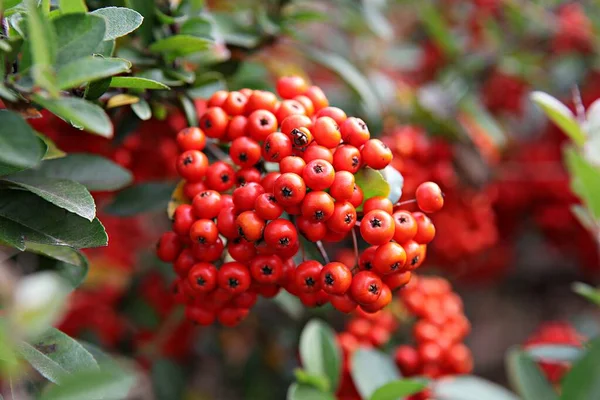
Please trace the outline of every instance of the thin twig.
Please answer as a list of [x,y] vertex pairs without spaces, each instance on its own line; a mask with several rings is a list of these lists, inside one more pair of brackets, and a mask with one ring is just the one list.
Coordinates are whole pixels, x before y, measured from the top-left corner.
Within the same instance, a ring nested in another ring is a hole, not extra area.
[[356,231],[353,227],[352,232],[352,236],[353,244],[355,259],[355,263],[353,267],[358,265],[359,263],[359,257],[358,244]]
[[409,204],[416,203],[416,199],[410,199],[412,200],[407,200],[400,202],[397,203],[393,206],[396,207],[407,205]]
[[315,243],[323,259],[326,264],[330,263],[330,260],[328,255],[323,245],[322,241],[317,241]]
[[207,143],[205,148],[216,158],[221,161],[228,163],[231,163],[231,159],[230,159],[229,155],[219,148],[214,142],[211,141],[207,142]]
[[577,85],[572,86],[572,95],[573,101],[575,108],[577,119],[580,125],[584,123],[586,119],[585,112],[585,108],[582,102],[582,99],[580,91]]

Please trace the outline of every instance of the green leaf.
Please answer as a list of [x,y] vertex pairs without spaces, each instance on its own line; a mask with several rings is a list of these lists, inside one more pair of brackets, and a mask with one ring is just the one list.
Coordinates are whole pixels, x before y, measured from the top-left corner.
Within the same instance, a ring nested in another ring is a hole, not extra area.
[[93,53],[94,55],[98,55],[104,57],[112,57],[116,46],[116,41],[114,40],[105,40],[107,41],[102,41],[94,51]]
[[48,387],[41,396],[39,400],[82,400],[119,399],[126,398],[129,391],[135,381],[131,375],[118,370],[103,369],[98,371],[81,371],[64,378],[60,386],[56,385]]
[[91,221],[95,218],[95,205],[94,200],[86,188],[81,184],[71,180],[59,179],[53,179],[27,171],[2,178],[3,180],[29,191],[39,196],[49,202],[57,206]]
[[62,14],[77,13],[86,13],[88,10],[84,0],[59,0],[59,9]]
[[141,26],[144,19],[141,14],[136,11],[129,8],[119,7],[106,7],[93,11],[91,14],[104,17],[106,21],[106,32],[103,40],[110,40],[127,35]]
[[[365,201],[370,198],[375,196],[390,197],[391,193],[390,185],[379,171],[369,168],[365,168],[358,171],[355,175],[355,182],[363,191]],[[357,211],[362,211],[362,206],[361,204],[357,209]],[[393,175],[389,174],[387,175],[391,176]],[[397,175],[395,175],[396,179]]]
[[408,379],[403,379],[388,383],[378,388],[371,396],[368,400],[396,400],[419,392],[426,388],[428,383],[426,380]]
[[117,194],[113,201],[103,210],[108,213],[119,216],[129,216],[136,215],[141,213],[166,209],[172,193],[176,185],[174,183],[154,182],[147,182],[135,185],[125,189]]
[[35,132],[38,137],[46,144],[47,150],[42,160],[48,160],[65,157],[66,153],[59,149],[56,145],[51,139],[44,135],[38,132]]
[[86,88],[84,94],[84,98],[88,100],[97,100],[109,89],[111,81],[111,77],[92,82],[89,83]]
[[312,386],[297,383],[293,383],[289,388],[287,393],[286,400],[335,400],[335,397],[330,393],[322,391]]
[[133,178],[130,172],[112,161],[104,157],[92,154],[76,153],[72,153],[63,158],[54,160],[44,161],[38,171],[46,177],[60,179],[69,179],[80,183],[86,187],[89,191],[112,191],[120,189],[128,185],[132,182]]
[[27,0],[27,13],[28,41],[31,54],[34,81],[41,87],[47,90],[54,96],[58,95],[58,91],[55,84],[53,66],[57,58],[57,41],[58,37],[52,26],[42,13],[42,11],[35,0]]
[[596,338],[591,341],[586,353],[571,369],[562,382],[562,391],[561,400],[584,400],[600,398],[600,381],[598,378],[600,375],[600,338]]
[[57,39],[57,50],[56,65],[61,66],[83,57],[92,55],[103,39],[106,31],[104,17],[88,14],[64,14],[52,20]]
[[47,202],[34,194],[19,190],[1,190],[0,198],[0,232],[8,232],[6,236],[13,237],[20,234],[26,241],[52,245],[67,246],[78,248],[98,247],[107,245],[108,238],[102,225],[96,218],[91,222],[74,214],[68,212]]
[[585,134],[571,111],[561,102],[559,100],[548,94],[540,91],[533,91],[530,96],[531,100],[539,106],[540,106],[549,119],[551,119],[564,133],[570,137],[573,142],[579,146],[582,146],[585,142]]
[[131,107],[135,114],[142,120],[149,120],[152,116],[152,111],[147,101],[143,99],[140,99],[140,101],[131,105]]
[[588,208],[593,216],[596,220],[600,220],[600,170],[589,163],[575,148],[570,147],[565,150],[565,160],[569,171],[571,175],[571,188]]
[[68,281],[74,289],[81,285],[86,278],[89,267],[87,259],[81,251],[65,246],[55,246],[31,242],[25,242],[26,251],[41,255],[60,261],[55,268],[56,272],[67,281]]
[[[101,136],[109,138],[113,136],[113,126],[110,119],[104,110],[100,107],[83,99],[72,97],[67,97],[56,99],[48,99],[44,98],[39,95],[34,95],[33,100],[51,112],[74,125]],[[78,14],[69,14],[73,16]]]
[[166,85],[160,82],[151,79],[139,77],[113,77],[110,84],[110,87],[122,88],[137,89],[145,89],[166,90],[171,89]]
[[129,71],[131,64],[129,61],[117,58],[107,58],[90,56],[81,58],[63,66],[58,70],[57,77],[57,84],[60,89],[66,89],[78,87],[84,83],[94,81]]
[[535,345],[526,347],[526,352],[536,361],[563,362],[571,363],[581,358],[585,351],[581,347],[565,345],[559,345],[550,344],[546,345]]
[[39,163],[43,157],[45,152],[45,146],[40,141],[31,127],[19,115],[7,110],[0,110],[0,166],[2,164],[14,167],[18,170],[33,167]]
[[362,104],[366,111],[371,116],[378,116],[381,111],[381,104],[374,89],[367,78],[351,63],[337,54],[325,52],[314,48],[305,48],[304,51],[308,58],[330,70],[336,74],[351,88],[359,95],[362,100]]
[[198,117],[195,105],[190,98],[184,95],[179,95],[178,97],[180,101],[189,126],[198,126]]
[[309,374],[320,376],[325,376],[328,380],[330,389],[335,390],[339,383],[341,372],[341,353],[336,341],[334,332],[328,325],[321,321],[314,319],[309,321],[303,330],[300,339],[299,349],[302,366]]
[[582,296],[591,302],[600,307],[600,290],[589,285],[581,282],[574,282],[571,286],[572,290],[576,293]]
[[18,345],[17,350],[22,357],[35,369],[44,377],[54,383],[61,384],[68,375],[81,370],[98,370],[99,368],[97,363],[93,356],[78,342],[62,332],[54,328],[50,328],[47,333],[42,336],[32,344],[22,342]]
[[154,391],[157,400],[167,400],[184,398],[185,378],[183,369],[179,364],[167,359],[158,359],[152,366],[151,374]]
[[375,392],[379,388],[391,382],[399,380],[401,376],[396,366],[389,356],[379,351],[370,349],[360,348],[354,352],[351,360],[350,371],[353,381],[358,391],[363,398],[370,398]]
[[212,41],[206,39],[188,35],[174,35],[160,40],[150,45],[149,50],[157,53],[170,54],[176,56],[184,56],[209,49],[212,43]]
[[432,385],[433,391],[433,396],[440,399],[449,400],[520,400],[517,396],[503,387],[497,384],[472,375],[464,375],[460,376],[446,377],[438,380]]
[[508,352],[506,360],[509,379],[512,386],[524,400],[557,400],[558,396],[535,362],[528,354],[517,348],[513,348]]
[[321,375],[316,375],[307,373],[306,371],[300,368],[294,369],[294,373],[296,380],[299,384],[304,384],[315,387],[320,390],[325,392],[329,390],[329,381],[325,376]]

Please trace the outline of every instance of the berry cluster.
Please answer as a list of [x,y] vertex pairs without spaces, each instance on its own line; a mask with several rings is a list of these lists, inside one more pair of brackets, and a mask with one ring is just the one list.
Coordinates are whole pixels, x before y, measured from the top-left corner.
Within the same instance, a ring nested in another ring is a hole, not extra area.
[[390,307],[373,314],[358,310],[353,314],[353,318],[347,323],[345,331],[338,334],[337,339],[343,353],[343,375],[337,398],[352,399],[355,391],[349,369],[349,360],[355,350],[361,347],[389,348],[388,343],[395,343],[393,339],[413,322],[411,335],[416,342],[415,346],[403,344],[393,349],[395,360],[403,375],[408,376],[422,375],[434,379],[444,376],[470,373],[473,367],[471,352],[462,342],[470,329],[470,325],[464,314],[460,297],[453,292],[448,281],[442,278],[417,276],[413,276],[411,280],[399,293],[399,301],[396,308]]
[[[158,246],[158,255],[162,260],[173,263],[179,278],[175,286],[178,298],[187,305],[187,317],[205,326],[217,319],[224,325],[235,325],[245,317],[259,295],[273,298],[282,287],[299,298],[307,306],[318,306],[330,301],[334,307],[344,312],[352,312],[359,304],[364,311],[375,312],[391,302],[392,290],[406,283],[406,272],[417,268],[423,261],[427,245],[435,236],[435,227],[425,214],[439,210],[444,202],[439,186],[431,182],[423,183],[415,192],[420,211],[411,213],[397,208],[388,198],[376,197],[364,199],[363,190],[355,181],[355,174],[367,168],[379,170],[388,166],[393,159],[392,151],[378,139],[372,139],[365,123],[360,119],[346,116],[343,110],[331,106],[320,88],[308,85],[301,77],[283,77],[276,84],[281,100],[271,92],[245,89],[231,92],[219,91],[211,97],[197,127],[186,128],[177,135],[177,142],[181,151],[177,164],[178,173],[185,181],[182,191],[189,201],[176,207],[173,216],[173,230],[164,234]],[[351,235],[356,238],[356,231],[370,246],[360,257],[357,269],[341,262],[330,262],[321,242],[340,242]],[[302,257],[298,266],[293,259],[301,249],[300,234],[309,242],[316,243],[327,265]]]
[[[578,347],[582,347],[586,338],[576,331],[570,323],[559,321],[554,322],[548,322],[541,325],[536,332],[531,335],[524,344],[524,349],[531,349],[537,346],[552,345],[562,345]],[[570,363],[557,361],[543,360],[538,363],[548,380],[553,383],[559,383],[564,375],[570,368]]]

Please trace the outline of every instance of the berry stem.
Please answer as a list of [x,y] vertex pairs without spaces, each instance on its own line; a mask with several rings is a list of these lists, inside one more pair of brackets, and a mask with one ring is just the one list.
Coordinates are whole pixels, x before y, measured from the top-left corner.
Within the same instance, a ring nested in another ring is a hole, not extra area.
[[574,85],[572,88],[572,94],[573,102],[575,107],[577,119],[580,125],[584,123],[586,119],[585,108],[582,102],[582,99],[580,91],[578,86]]
[[206,150],[208,151],[216,158],[220,161],[227,162],[225,163],[231,164],[231,160],[228,154],[226,153],[217,146],[214,142],[210,141],[209,140],[206,144]]
[[357,266],[359,262],[359,254],[357,236],[356,231],[353,227],[352,231],[353,249],[354,247],[355,262],[354,266]]
[[325,263],[328,264],[330,263],[330,260],[328,255],[323,245],[322,241],[317,241],[315,243]]
[[396,207],[402,206],[414,203],[416,203],[416,197],[415,199],[407,200],[400,202],[397,203],[393,206]]

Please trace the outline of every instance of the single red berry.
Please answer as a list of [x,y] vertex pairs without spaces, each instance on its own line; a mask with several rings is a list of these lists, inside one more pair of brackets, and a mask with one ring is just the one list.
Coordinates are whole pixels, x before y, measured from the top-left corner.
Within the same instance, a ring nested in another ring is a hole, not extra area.
[[189,234],[190,238],[193,243],[208,244],[215,243],[218,238],[218,230],[216,224],[211,220],[204,219],[200,219],[193,223],[190,229]]
[[264,193],[259,196],[256,199],[254,207],[256,212],[259,217],[265,220],[274,220],[280,217],[283,212],[283,208],[277,201],[275,197],[272,193]]
[[221,195],[217,191],[211,190],[207,190],[200,193],[194,197],[192,204],[195,216],[202,219],[211,219],[216,218],[222,208],[221,203]]
[[202,181],[197,181],[199,182],[186,182],[184,185],[183,190],[185,197],[186,197],[191,200],[192,199],[199,193],[206,190],[207,188],[206,184]]
[[234,205],[238,212],[250,210],[254,209],[255,203],[257,198],[265,192],[265,190],[261,184],[254,182],[250,182],[246,184],[235,189],[232,196]]
[[359,118],[351,117],[347,119],[341,124],[340,129],[343,141],[353,146],[358,148],[365,144],[370,138],[370,133],[368,128],[365,122]]
[[340,126],[344,123],[347,118],[346,112],[337,107],[332,107],[328,106],[323,108],[317,112],[315,116],[316,118],[325,117],[330,117],[335,121],[338,126]]
[[204,132],[200,129],[196,127],[190,127],[182,130],[178,133],[176,138],[178,146],[182,151],[193,150],[197,150],[201,151],[205,148],[206,142],[206,138]]
[[326,190],[333,184],[335,177],[335,171],[332,165],[328,162],[321,159],[313,160],[307,163],[302,172],[302,177],[305,183],[310,189],[318,191]]
[[225,290],[231,294],[238,294],[246,291],[249,289],[251,282],[251,276],[249,270],[244,264],[237,262],[229,262],[222,265],[219,270],[217,278],[219,287]]
[[391,214],[394,220],[395,226],[394,240],[399,243],[404,243],[414,238],[417,232],[417,223],[415,219],[411,213],[407,211],[401,210]]
[[360,151],[356,147],[346,144],[338,146],[333,154],[333,165],[336,171],[347,171],[354,174],[359,170],[361,165],[362,159]]
[[270,222],[266,227],[264,231],[264,239],[266,244],[277,251],[282,251],[288,248],[295,246],[298,240],[296,227],[288,220],[280,218]]
[[335,208],[333,198],[325,192],[321,191],[308,192],[304,199],[301,206],[301,211],[303,216],[315,222],[325,222],[332,216]]
[[182,204],[177,207],[173,215],[173,231],[180,235],[187,235],[192,225],[196,220],[193,210],[192,206],[187,204]]
[[312,133],[315,140],[318,144],[330,149],[337,147],[340,143],[341,139],[341,135],[339,127],[335,120],[329,117],[324,116],[316,119],[311,130]]
[[399,368],[404,376],[412,376],[418,374],[421,363],[419,355],[416,349],[408,345],[402,345],[397,347],[394,353],[394,359]]
[[372,262],[373,266],[373,270],[381,276],[399,272],[402,272],[407,260],[407,256],[403,247],[397,243],[393,242],[388,242],[381,245],[376,251]]
[[263,188],[264,188],[265,192],[272,193],[274,192],[274,184],[277,179],[281,176],[281,172],[268,172],[263,178],[260,183]]
[[265,140],[263,144],[262,151],[262,155],[265,160],[269,162],[279,162],[284,158],[288,156],[292,155],[292,142],[290,138],[284,134],[280,132],[274,132],[268,136]]
[[261,147],[258,142],[250,138],[244,136],[236,139],[231,143],[229,154],[233,162],[238,165],[245,168],[252,167],[260,161],[261,155]]
[[292,173],[284,173],[275,181],[274,185],[273,192],[278,202],[284,207],[296,205],[300,204],[304,198],[306,193],[306,186],[303,179],[299,175]]
[[222,137],[226,134],[227,127],[229,122],[229,118],[226,112],[220,107],[209,107],[206,111],[201,117],[199,121],[199,126],[208,137],[218,139]]
[[241,115],[237,115],[232,118],[227,126],[226,135],[220,138],[223,141],[232,141],[236,139],[241,137],[245,137],[247,133],[248,121],[246,117]]
[[299,230],[303,235],[306,239],[312,242],[316,242],[324,239],[327,233],[327,225],[323,222],[317,222],[305,217],[301,216],[296,218],[296,222]]
[[349,288],[352,282],[352,273],[348,267],[344,264],[339,262],[331,262],[323,267],[320,277],[320,287],[326,292],[333,295],[343,295]]
[[315,110],[314,106],[312,102],[308,97],[303,95],[299,95],[294,97],[293,100],[297,101],[304,107],[306,115],[310,117],[314,114]]
[[440,188],[436,183],[432,182],[424,182],[418,186],[415,193],[418,206],[422,211],[428,213],[432,213],[438,211],[442,208],[444,204],[444,200],[443,195]]
[[393,214],[393,203],[386,197],[376,196],[368,199],[364,202],[363,209],[363,213],[367,214],[369,211],[376,210],[381,210],[389,214]]
[[192,249],[194,256],[198,261],[207,262],[214,262],[220,259],[223,253],[224,245],[220,237],[213,243],[209,244],[204,244],[196,243],[192,244]]
[[334,210],[332,216],[328,219],[326,223],[328,228],[334,232],[342,234],[348,232],[356,225],[357,215],[355,207],[350,203],[346,201],[337,201],[334,205]]
[[361,222],[360,231],[363,238],[366,242],[372,245],[381,245],[388,242],[393,238],[395,227],[392,216],[387,212],[380,210],[373,210],[366,214]]
[[271,134],[277,131],[278,124],[276,116],[271,112],[263,109],[259,109],[252,112],[249,116],[247,130],[249,135],[256,141],[263,141]]
[[302,157],[295,156],[287,156],[280,161],[279,166],[281,173],[285,173],[289,172],[294,173],[298,175],[302,175],[303,170],[306,164]]
[[374,273],[370,271],[360,271],[353,277],[349,292],[353,299],[362,305],[375,303],[380,296],[383,285],[382,280]]
[[330,195],[338,201],[343,201],[351,199],[353,195],[355,186],[355,179],[353,174],[347,171],[336,171],[333,183],[330,189]]
[[302,77],[298,76],[285,76],[278,79],[276,83],[276,89],[278,94],[284,99],[290,99],[294,97],[299,95],[303,95],[307,90],[308,86],[306,82]]
[[378,170],[382,169],[389,165],[393,158],[392,150],[387,146],[379,139],[369,139],[363,146],[361,150],[362,159],[365,164],[371,168]]
[[161,237],[158,243],[157,248],[157,254],[160,259],[165,262],[173,262],[177,257],[181,251],[182,247],[182,243],[178,236],[175,232],[165,232]]
[[361,188],[357,185],[355,185],[353,189],[353,193],[351,199],[350,197],[349,202],[356,208],[358,208],[362,203],[363,205],[364,198],[364,194]]
[[206,293],[210,292],[216,288],[217,284],[217,276],[218,272],[214,265],[207,263],[198,263],[193,266],[190,270],[188,274],[188,279],[191,286],[196,292],[202,293]]
[[275,114],[277,120],[281,122],[291,115],[306,115],[304,107],[298,101],[294,100],[283,100],[279,106]]
[[320,289],[320,275],[323,268],[322,264],[314,260],[310,260],[300,263],[297,268],[295,276],[296,284],[299,289],[302,293],[317,293]]
[[403,247],[407,255],[407,262],[406,266],[409,271],[411,271],[417,268],[424,262],[426,253],[426,245],[422,245],[412,240],[403,243]]
[[418,353],[420,358],[424,364],[439,364],[441,360],[443,355],[441,347],[437,343],[433,341],[428,341],[430,342],[421,343],[417,348]]
[[220,324],[227,327],[235,327],[245,319],[249,313],[249,309],[239,308],[234,308],[226,307],[219,311],[217,315],[217,318]]
[[316,142],[312,142],[304,151],[302,156],[306,163],[308,163],[313,160],[321,159],[331,163],[333,162],[333,156],[331,150],[323,146],[316,144]]
[[282,276],[283,270],[283,265],[281,259],[276,255],[259,255],[252,259],[249,264],[250,272],[254,280],[260,284],[276,284]]
[[233,168],[228,164],[222,161],[217,161],[208,167],[206,174],[206,183],[209,188],[214,190],[218,192],[224,192],[232,188],[235,184],[235,172]]
[[357,302],[353,300],[349,294],[347,293],[341,295],[330,295],[330,301],[334,308],[344,313],[350,313],[357,309]]
[[258,183],[261,181],[261,172],[256,168],[246,168],[236,171],[236,183],[238,187],[246,184],[251,182]]
[[467,374],[471,372],[473,368],[473,358],[471,352],[465,344],[461,343],[456,343],[446,352],[445,357],[445,363],[454,374]]
[[177,170],[180,176],[186,180],[192,182],[196,182],[202,180],[207,172],[208,166],[208,160],[206,156],[203,152],[196,150],[189,150],[182,153],[179,157],[177,163]]
[[311,129],[313,124],[311,118],[305,115],[301,115],[295,114],[297,115],[292,115],[284,119],[281,124],[281,132],[282,132],[292,138],[292,132],[294,129],[303,128]]
[[383,284],[381,286],[381,292],[379,296],[376,301],[371,303],[365,304],[361,304],[361,309],[368,313],[374,313],[382,309],[391,303],[392,299],[392,292],[387,285]]
[[254,243],[250,242],[243,238],[239,237],[228,242],[227,247],[230,256],[236,261],[240,262],[245,263],[251,260],[256,254],[256,249]]
[[310,99],[314,107],[314,110],[317,111],[329,106],[329,102],[324,93],[318,86],[311,86],[305,91],[304,95]]
[[229,207],[225,207],[221,209],[217,217],[217,226],[220,234],[224,236],[228,239],[236,239],[239,235],[236,222],[237,215],[233,206]]
[[259,240],[263,237],[263,233],[265,228],[265,221],[259,217],[255,211],[244,211],[236,218],[236,222],[238,230],[238,234],[245,239],[250,242],[255,242]]
[[408,271],[395,273],[388,275],[383,278],[383,282],[393,291],[405,286],[411,280],[412,274],[409,270]]
[[248,101],[246,105],[246,112],[251,113],[257,110],[266,110],[272,113],[274,113],[276,109],[276,105],[278,101],[276,95],[271,92],[259,90],[254,90],[251,96],[249,96]]
[[223,110],[228,114],[232,116],[239,115],[243,114],[247,103],[248,99],[245,95],[240,92],[236,91],[231,91],[222,106]]
[[375,254],[375,253],[379,246],[371,246],[366,249],[360,254],[359,261],[358,265],[360,270],[365,270],[369,271],[373,269],[373,261]]
[[175,273],[179,276],[184,278],[188,275],[189,271],[196,262],[191,249],[187,248],[181,251],[181,252],[173,264],[173,268]]
[[435,236],[436,231],[435,227],[430,219],[424,213],[420,212],[414,212],[412,215],[416,221],[417,227],[417,232],[413,240],[420,244],[426,244],[432,241]]
[[229,92],[224,90],[219,90],[212,95],[208,101],[207,104],[208,107],[221,107],[227,98],[229,94]]

